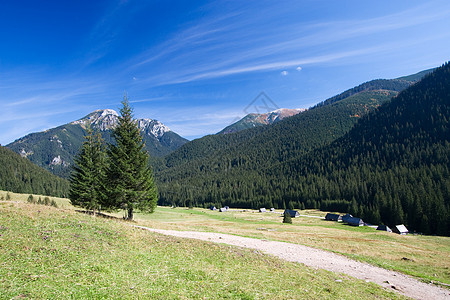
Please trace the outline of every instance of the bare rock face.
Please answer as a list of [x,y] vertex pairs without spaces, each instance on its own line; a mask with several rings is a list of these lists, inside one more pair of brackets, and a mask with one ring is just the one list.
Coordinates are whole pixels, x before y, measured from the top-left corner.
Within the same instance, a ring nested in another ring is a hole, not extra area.
[[[69,124],[76,125],[81,125],[85,130],[86,124],[90,124],[91,128],[97,129],[101,131],[105,131],[113,129],[117,126],[119,116],[117,112],[111,109],[106,109],[104,110],[97,110],[91,113],[85,117],[79,120],[75,121]],[[138,126],[143,133],[148,135],[152,135],[157,138],[161,137],[167,132],[171,131],[169,127],[157,120],[149,119],[138,119],[137,122]]]
[[107,109],[103,110],[97,110],[91,113],[85,117],[79,120],[75,121],[69,124],[75,125],[79,125],[85,128],[86,124],[90,124],[93,128],[97,128],[101,131],[105,131],[114,128],[118,123],[118,113],[111,109]]

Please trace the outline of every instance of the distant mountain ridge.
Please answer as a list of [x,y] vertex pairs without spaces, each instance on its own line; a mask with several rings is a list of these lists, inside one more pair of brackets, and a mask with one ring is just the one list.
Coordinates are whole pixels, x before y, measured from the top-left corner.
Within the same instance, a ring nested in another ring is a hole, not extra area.
[[[112,141],[111,133],[113,128],[118,124],[118,113],[111,109],[106,109],[102,110],[97,110],[80,119],[64,125],[41,132],[30,134],[15,141],[5,146],[34,163],[48,170],[57,175],[67,178],[70,173],[70,167],[73,163],[73,159],[84,140],[86,124],[89,124],[95,130],[99,130],[107,143]],[[169,129],[169,128],[158,120],[148,119],[138,119],[137,124],[141,130],[146,147],[152,157],[161,157],[177,149],[188,141]]]
[[328,105],[334,103],[338,101],[363,92],[376,91],[384,91],[400,92],[415,83],[419,81],[426,75],[430,73],[436,69],[432,68],[432,69],[425,70],[411,75],[403,76],[398,78],[392,79],[377,79],[366,82],[359,85],[353,88],[349,89],[318,104],[315,107],[319,106]]
[[306,110],[301,108],[297,109],[292,109],[282,108],[270,112],[264,113],[251,113],[247,115],[238,121],[228,126],[217,134],[227,134],[237,132],[245,129],[252,128],[265,125],[270,125],[280,121],[288,117],[293,116]]

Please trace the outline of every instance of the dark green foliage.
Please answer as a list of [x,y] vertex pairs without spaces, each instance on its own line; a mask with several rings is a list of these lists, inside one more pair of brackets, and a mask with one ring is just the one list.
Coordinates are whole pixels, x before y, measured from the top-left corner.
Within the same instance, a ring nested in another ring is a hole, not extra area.
[[132,110],[129,105],[128,99],[124,96],[123,105],[120,111],[119,123],[112,133],[116,144],[110,144],[108,149],[109,165],[107,172],[107,182],[108,200],[106,204],[107,208],[117,209],[124,208],[127,210],[127,219],[133,219],[133,213],[134,209],[139,209],[146,212],[152,212],[156,208],[157,200],[157,192],[153,177],[152,171],[148,163],[149,156],[147,152],[138,127],[135,120],[133,119]]
[[345,199],[349,204],[349,212],[355,212],[366,221],[375,223],[380,221],[391,226],[402,223],[406,224],[410,229],[426,233],[435,233],[449,236],[450,182],[449,176],[450,148],[449,118],[450,114],[450,65],[446,64],[415,85],[399,94],[395,99],[363,117],[353,130],[327,147],[314,151],[285,167],[284,174],[293,175],[297,186],[304,186],[307,191],[308,182],[315,182],[316,193],[305,193],[308,197],[320,202],[329,199]]
[[105,169],[106,171],[106,158],[103,145],[103,141],[99,133],[95,134],[93,132],[89,125],[87,125],[85,141],[82,146],[79,153],[75,156],[75,164],[70,179],[70,187],[69,198],[71,201],[72,205],[78,206],[92,210],[95,215],[95,210],[99,210],[101,204],[106,201],[106,195],[104,184],[106,180]]
[[7,193],[6,196],[6,201],[9,201],[11,198],[10,193]]
[[33,195],[29,195],[28,199],[27,197],[27,202],[30,203],[35,203],[35,199],[34,199]]
[[[302,156],[317,147],[325,145],[346,133],[361,116],[374,109],[384,102],[388,101],[395,92],[379,91],[371,91],[358,94],[333,104],[315,108],[283,120],[273,125],[246,130],[231,134],[223,135],[213,135],[192,141],[166,157],[166,165],[156,169],[159,181],[160,199],[160,205],[171,205],[175,203],[179,206],[187,206],[190,200],[195,207],[206,203],[206,207],[212,205],[219,206],[228,205],[234,207],[249,207],[253,208],[266,207],[285,208],[292,199],[294,207],[301,207],[297,197],[302,191],[295,191],[289,192],[293,196],[285,198],[286,204],[281,200],[275,202],[277,191],[267,191],[265,171],[271,168],[276,167],[294,158]],[[307,208],[315,207],[317,203],[310,203]]]
[[289,213],[285,211],[283,218],[283,223],[293,224],[292,223],[292,218],[290,214],[291,213]]
[[[346,212],[350,211],[367,222],[376,224],[381,222],[390,226],[403,223],[412,231],[449,235],[450,175],[449,169],[450,147],[448,122],[450,97],[449,66],[447,64],[401,93],[394,99],[378,107],[397,92],[380,90],[361,92],[330,104],[321,105],[268,127],[245,130],[234,134],[206,137],[187,144],[166,158],[166,166],[158,170],[158,174],[161,204],[185,206],[191,201],[196,206],[225,206],[248,208],[271,207],[280,208],[297,207]],[[358,120],[358,124],[350,130]]]
[[62,179],[35,165],[28,160],[8,149],[4,147],[0,147],[0,175],[0,189],[18,193],[30,193],[61,197],[66,196],[69,188],[69,184],[67,180]]

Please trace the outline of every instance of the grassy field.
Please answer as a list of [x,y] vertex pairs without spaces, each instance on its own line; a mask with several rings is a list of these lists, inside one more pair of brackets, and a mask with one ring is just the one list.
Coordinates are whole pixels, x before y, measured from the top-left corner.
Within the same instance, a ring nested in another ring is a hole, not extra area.
[[[130,223],[117,219],[108,219],[81,214],[69,207],[60,208],[26,203],[27,195],[11,194],[8,201],[0,200],[0,298],[5,299],[31,298],[36,299],[64,299],[68,298],[87,299],[117,298],[124,299],[214,299],[218,298],[239,299],[352,299],[356,298],[379,299],[398,299],[399,295],[383,289],[373,284],[325,271],[312,269],[298,264],[289,263],[252,250],[191,240],[168,237],[133,228]],[[202,228],[201,222],[213,221],[219,227],[221,216],[205,217],[206,213],[199,210],[190,211],[179,209],[173,210],[161,208],[149,218],[154,219],[138,222],[158,224],[162,227],[186,224],[186,229],[196,227]],[[262,220],[252,221],[236,217],[237,222],[225,221],[244,227],[252,222],[271,222]],[[62,207],[66,200],[59,199]]]
[[[388,269],[399,271],[419,278],[426,282],[450,284],[450,238],[446,237],[413,235],[401,236],[396,234],[378,231],[369,227],[355,227],[311,217],[301,217],[293,219],[293,225],[282,224],[281,209],[275,213],[262,213],[252,210],[238,210],[233,209],[224,213],[203,209],[195,209],[159,207],[153,215],[136,214],[136,221],[142,225],[164,229],[210,231],[271,240],[291,242],[323,249],[338,253]],[[326,213],[315,210],[300,211],[301,214],[311,216],[325,216]]]

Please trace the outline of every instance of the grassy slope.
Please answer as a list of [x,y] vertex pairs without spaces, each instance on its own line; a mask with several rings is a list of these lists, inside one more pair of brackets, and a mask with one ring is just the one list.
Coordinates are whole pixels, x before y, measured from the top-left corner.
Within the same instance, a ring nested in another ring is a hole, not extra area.
[[[187,298],[291,299],[296,298],[323,299],[340,298],[399,298],[397,294],[383,290],[376,285],[321,270],[315,270],[296,264],[288,263],[256,251],[192,240],[167,237],[132,228],[129,223],[118,220],[96,218],[78,213],[73,209],[64,209],[25,203],[26,195],[11,194],[11,201],[0,201],[0,299],[21,298],[121,298],[150,298],[154,299]],[[161,208],[160,214],[167,212]]]
[[[199,209],[190,210],[182,208],[174,209],[159,207],[152,216],[138,214],[136,217],[139,223],[157,228],[183,230],[211,231],[272,240],[291,242],[323,249],[335,252],[388,269],[399,271],[422,279],[428,282],[441,282],[450,285],[450,238],[435,236],[416,236],[412,235],[404,236],[378,231],[369,227],[352,227],[340,223],[327,221],[315,218],[302,217],[293,219],[293,225],[286,225],[281,223],[280,210],[276,213],[260,213],[250,210],[232,210],[226,213],[214,212],[209,210]],[[312,210],[300,211],[301,214],[325,216],[326,212]]]

